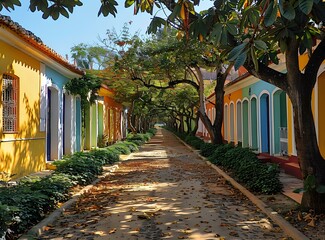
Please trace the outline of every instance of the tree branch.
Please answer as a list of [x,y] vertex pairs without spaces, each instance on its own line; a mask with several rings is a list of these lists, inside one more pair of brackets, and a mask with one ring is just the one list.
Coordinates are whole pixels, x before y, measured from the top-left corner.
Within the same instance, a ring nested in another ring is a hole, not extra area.
[[142,82],[142,83],[145,87],[150,88],[152,87],[158,89],[167,89],[175,87],[178,83],[179,84],[183,83],[188,84],[192,86],[198,91],[199,91],[199,85],[192,81],[193,80],[184,79],[169,81],[167,86],[158,86],[154,84],[148,84],[144,79],[137,77],[132,77],[133,82],[134,81],[138,80],[138,81]]
[[254,63],[247,63],[243,66],[248,70],[249,73],[262,80],[278,87],[283,90],[286,90],[288,85],[287,79],[287,75],[286,73],[282,73],[267,66],[262,63],[258,62],[258,70],[257,72],[253,64]]
[[305,74],[311,81],[312,86],[314,86],[317,80],[317,73],[320,66],[325,59],[325,38],[323,38],[314,51],[311,56],[306,66],[305,70]]

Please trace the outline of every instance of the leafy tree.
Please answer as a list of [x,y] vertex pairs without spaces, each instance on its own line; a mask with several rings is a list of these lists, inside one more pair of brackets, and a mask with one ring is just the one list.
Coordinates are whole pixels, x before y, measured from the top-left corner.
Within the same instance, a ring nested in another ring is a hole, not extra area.
[[111,58],[112,58],[113,54],[111,51],[106,48],[102,46],[90,46],[86,44],[82,43],[79,44],[74,46],[71,49],[72,56],[77,66],[83,69],[90,69],[90,70],[95,68],[101,70],[99,69],[105,68]]
[[[163,90],[163,94],[159,97],[159,101],[157,107],[161,108],[165,110],[164,114],[169,117],[168,121],[170,125],[177,129],[178,127],[178,131],[183,133],[186,129],[187,134],[192,135],[196,133],[198,126],[198,117],[196,113],[199,102],[199,96],[197,90],[187,84],[179,84],[173,88]],[[192,126],[194,122],[194,127]]]
[[[308,0],[304,1],[286,1],[264,0],[260,1],[246,0],[230,1],[216,0],[213,7],[194,16],[192,7],[197,2],[187,1],[164,3],[175,6],[167,22],[174,16],[179,16],[183,21],[182,29],[190,37],[209,40],[223,52],[234,65],[236,69],[243,65],[253,75],[280,88],[288,94],[293,107],[295,131],[295,138],[300,166],[307,191],[303,193],[302,207],[315,209],[320,212],[325,212],[325,196],[324,192],[325,180],[325,162],[319,151],[311,106],[312,91],[317,80],[317,73],[325,57],[324,23],[325,19],[325,2]],[[269,62],[278,63],[277,53],[284,53],[286,64],[286,73],[274,70],[269,66]],[[303,69],[299,68],[299,56],[304,54],[309,56],[307,64]],[[162,22],[167,21],[155,18],[150,26],[153,31]]]
[[[231,64],[225,65],[226,61],[224,56],[213,45],[208,42],[200,42],[195,39],[181,39],[177,40],[174,36],[178,34],[172,34],[176,31],[164,30],[163,32],[159,32],[158,37],[154,37],[143,44],[143,47],[135,51],[136,59],[132,65],[128,59],[124,64],[132,79],[141,81],[145,86],[163,89],[173,87],[181,83],[186,83],[192,85],[198,92],[200,97],[199,106],[197,112],[198,116],[202,121],[206,127],[211,137],[212,142],[216,144],[223,144],[223,138],[221,133],[223,116],[223,105],[224,93],[223,89],[226,78],[233,65]],[[205,108],[204,81],[201,69],[206,67],[215,69],[217,75],[215,83],[215,90],[217,98],[216,111],[216,117],[213,124],[206,113]]]
[[[317,80],[317,73],[325,57],[325,50],[324,29],[322,25],[325,19],[325,3],[321,1],[264,1],[216,1],[215,6],[199,16],[197,21],[203,23],[204,29],[195,28],[199,33],[209,38],[214,35],[222,37],[216,38],[217,42],[224,50],[229,52],[228,59],[234,63],[236,69],[243,64],[251,74],[284,90],[290,98],[293,108],[295,135],[298,157],[305,184],[311,179],[315,179],[313,186],[303,193],[302,207],[312,208],[318,211],[325,211],[325,195],[323,191],[325,183],[325,162],[319,151],[311,106],[312,91]],[[277,55],[280,51],[284,54],[286,63],[286,72],[279,72],[270,67],[269,62],[278,63]],[[309,54],[309,60],[303,70],[299,68],[299,55]],[[229,6],[227,13],[222,12],[224,4]],[[224,17],[232,15],[232,21]],[[228,25],[233,23],[234,27]]]

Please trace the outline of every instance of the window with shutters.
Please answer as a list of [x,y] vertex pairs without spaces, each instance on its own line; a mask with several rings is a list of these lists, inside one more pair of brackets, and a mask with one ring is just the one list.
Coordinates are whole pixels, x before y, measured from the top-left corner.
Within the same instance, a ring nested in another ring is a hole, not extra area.
[[13,133],[17,131],[18,123],[18,92],[19,88],[18,84],[19,82],[19,78],[13,75],[9,74],[3,74],[2,79],[2,101],[3,113],[2,111],[3,117],[3,132],[6,133]]

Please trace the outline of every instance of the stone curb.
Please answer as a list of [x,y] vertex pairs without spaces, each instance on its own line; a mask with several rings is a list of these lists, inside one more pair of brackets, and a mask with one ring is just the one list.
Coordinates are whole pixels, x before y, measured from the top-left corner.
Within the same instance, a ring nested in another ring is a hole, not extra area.
[[284,233],[295,240],[308,240],[309,238],[307,237],[301,232],[293,226],[288,222],[281,216],[276,212],[272,210],[269,206],[248,190],[227,174],[222,170],[215,165],[210,162],[204,157],[199,154],[197,150],[193,149],[192,147],[187,144],[177,136],[175,135],[179,141],[180,141],[188,148],[197,155],[200,159],[205,161],[206,164],[210,166],[215,170],[223,177],[228,181],[229,181],[231,185],[238,189],[241,192],[254,204],[280,227],[284,232]]
[[[82,194],[89,190],[93,187],[105,177],[107,176],[118,169],[121,162],[121,160],[114,165],[105,168],[107,172],[100,176],[90,184],[86,186],[80,191],[72,196],[73,197],[66,202],[59,208],[54,211],[44,219],[36,225],[31,228],[27,233],[21,236],[18,240],[28,240],[37,239],[45,230],[47,226],[52,224],[54,222],[63,214],[65,210],[72,206],[78,199]],[[127,158],[129,158],[130,154]]]

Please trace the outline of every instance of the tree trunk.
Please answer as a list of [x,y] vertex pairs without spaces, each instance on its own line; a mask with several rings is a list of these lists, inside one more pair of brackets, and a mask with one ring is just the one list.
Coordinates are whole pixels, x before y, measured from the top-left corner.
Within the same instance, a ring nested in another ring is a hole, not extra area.
[[225,76],[219,75],[218,74],[215,90],[215,110],[216,114],[214,122],[215,138],[215,144],[223,144],[224,139],[222,135],[222,128],[224,112],[224,85],[226,78]]
[[[325,194],[321,194],[316,191],[317,186],[325,185],[325,162],[320,153],[318,144],[311,103],[312,97],[312,92],[317,79],[317,75],[314,71],[310,72],[307,65],[306,72],[308,73],[302,74],[300,71],[298,63],[298,41],[294,39],[290,41],[290,48],[288,48],[286,55],[287,76],[288,84],[286,91],[292,103],[293,108],[294,128],[297,153],[299,163],[304,181],[305,190],[302,200],[301,207],[307,209],[313,209],[317,212],[325,212]],[[308,184],[308,179],[315,178],[315,184]],[[311,187],[305,187],[309,185]]]
[[180,133],[184,133],[184,117],[183,116],[179,116],[180,120],[179,131]]
[[214,88],[215,94],[215,110],[216,114],[215,119],[213,125],[212,123],[206,114],[204,103],[204,97],[203,93],[204,89],[203,81],[201,71],[198,74],[200,81],[200,103],[199,114],[200,118],[208,132],[210,136],[212,143],[218,145],[223,143],[222,129],[223,119],[224,109],[223,111],[224,105],[224,85],[227,77],[229,73],[233,66],[233,64],[229,64],[225,72],[223,73],[220,72],[220,65],[217,71],[216,87]]
[[194,127],[190,134],[193,135],[195,135],[198,129],[198,127],[199,119],[200,119],[198,114],[197,114],[194,120],[195,122]]
[[[325,185],[325,162],[320,153],[317,138],[311,104],[312,90],[307,88],[306,84],[296,84],[288,90],[288,94],[292,103],[293,108],[294,126],[295,137],[298,159],[304,181],[309,176],[314,176],[316,179],[316,187],[320,185]],[[325,194],[321,194],[316,191],[316,188],[311,188],[303,193],[301,207],[305,209],[313,209],[317,212],[325,212]],[[301,76],[303,82],[309,81],[305,76]]]
[[195,68],[197,74],[197,78],[199,82],[199,104],[198,115],[200,118],[203,124],[207,130],[210,136],[211,141],[214,145],[215,141],[215,129],[214,129],[212,124],[206,113],[205,103],[204,88],[204,80],[200,69],[197,65]]
[[195,131],[193,135],[193,132],[192,125],[193,125],[192,121],[194,121],[194,120],[193,116],[187,116],[187,123],[188,127],[187,132],[189,135],[192,135],[194,136],[196,132]]

